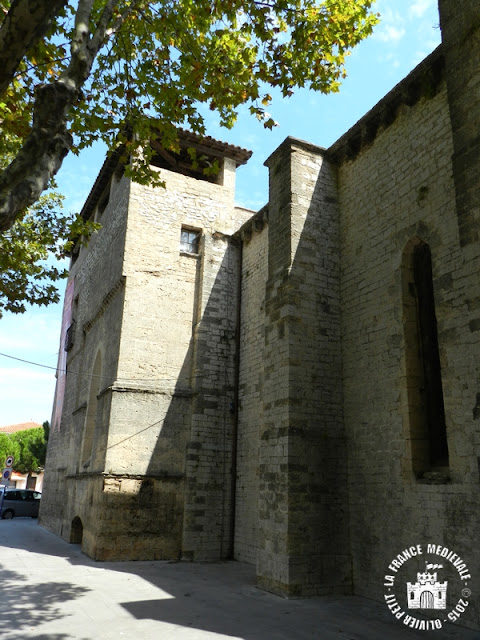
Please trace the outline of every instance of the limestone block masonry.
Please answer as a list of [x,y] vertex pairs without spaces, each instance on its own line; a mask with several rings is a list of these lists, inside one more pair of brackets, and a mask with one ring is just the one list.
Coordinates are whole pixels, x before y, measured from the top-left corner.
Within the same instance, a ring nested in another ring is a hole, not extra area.
[[263,210],[249,223],[236,234],[242,242],[241,297],[238,393],[238,430],[236,446],[236,477],[234,549],[236,559],[255,564],[257,556],[258,534],[258,481],[260,438],[260,431],[263,420],[265,320],[265,283],[267,279],[268,231],[267,211]]
[[270,173],[268,278],[266,282],[263,405],[263,419],[260,434],[259,470],[259,523],[257,568],[259,584],[270,590],[291,595],[307,595],[348,592],[352,589],[348,513],[346,447],[342,414],[339,284],[339,223],[336,202],[336,173],[319,148],[288,139],[267,161]]
[[[466,560],[471,575],[467,587],[473,594],[460,623],[480,630],[480,553],[477,542],[480,530],[480,240],[479,236],[480,6],[477,0],[440,0],[443,44],[328,150],[289,137],[265,161],[269,171],[269,201],[258,213],[234,206],[235,172],[251,155],[244,149],[181,131],[179,154],[160,149],[155,161],[166,188],[136,186],[126,179],[115,155],[107,160],[82,211],[103,224],[87,246],[75,249],[68,283],[61,349],[65,365],[59,375],[40,515],[42,524],[98,559],[178,559],[198,561],[233,558],[255,564],[259,587],[289,597],[352,593],[382,600],[388,564],[405,548],[440,544]],[[187,160],[190,145],[222,165],[218,179],[208,180]],[[447,590],[447,608],[455,606],[455,595]],[[412,585],[422,565],[405,578]],[[452,580],[444,567],[440,583]]]
[[[67,539],[76,538],[80,521],[84,551],[96,559],[168,559],[184,557],[207,560],[231,555],[232,497],[232,435],[235,423],[234,400],[239,246],[230,237],[252,212],[234,208],[234,180],[237,161],[225,156],[218,184],[161,169],[165,189],[145,188],[118,177],[117,169],[96,181],[100,202],[109,202],[101,213],[102,228],[73,263],[69,282],[74,284],[75,345],[68,353],[68,371],[61,428],[53,433],[49,453],[51,480],[42,508],[42,522]],[[180,245],[182,228],[198,234],[199,245],[192,251]],[[89,214],[99,219],[100,207],[97,201]]]

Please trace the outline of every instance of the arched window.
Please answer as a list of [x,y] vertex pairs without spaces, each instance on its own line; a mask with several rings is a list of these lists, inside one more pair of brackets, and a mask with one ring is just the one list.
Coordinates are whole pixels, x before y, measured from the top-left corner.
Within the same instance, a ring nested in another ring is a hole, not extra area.
[[97,414],[98,396],[100,388],[102,361],[100,350],[96,357],[91,379],[88,403],[87,408],[87,413],[85,421],[84,435],[81,459],[81,463],[84,467],[90,462],[92,454],[93,445]]
[[413,238],[407,245],[404,252],[402,268],[405,345],[406,349],[406,376],[413,472],[420,478],[426,471],[448,467],[448,450],[439,351],[438,344],[432,273],[432,263],[430,246],[418,238]]

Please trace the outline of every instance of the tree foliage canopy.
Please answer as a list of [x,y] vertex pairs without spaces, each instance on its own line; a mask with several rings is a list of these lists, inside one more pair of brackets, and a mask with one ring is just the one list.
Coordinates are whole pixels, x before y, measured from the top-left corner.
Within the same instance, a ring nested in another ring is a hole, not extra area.
[[64,214],[61,208],[63,198],[55,193],[42,195],[9,230],[0,235],[0,318],[4,310],[19,314],[26,310],[25,304],[45,305],[59,301],[59,293],[55,283],[68,275],[66,267],[59,266],[59,260],[65,257],[71,249],[73,244],[72,238],[83,237],[87,238],[98,225],[91,221],[83,221],[80,216],[73,214]]
[[[40,197],[70,151],[76,153],[100,138],[111,148],[124,144],[129,175],[142,183],[156,178],[148,165],[152,122],[164,147],[176,150],[176,127],[186,127],[199,134],[205,134],[205,107],[218,112],[222,125],[232,128],[239,106],[244,104],[269,129],[275,124],[267,110],[272,100],[271,87],[278,89],[284,97],[291,96],[297,87],[308,87],[325,93],[338,90],[344,71],[347,52],[370,33],[378,18],[370,9],[375,0],[107,0],[0,0],[0,8],[5,16],[0,28],[0,159],[0,232],[11,228]],[[53,235],[65,233],[65,221],[49,217]]]
[[46,436],[48,439],[48,429],[49,423],[45,422],[42,427],[34,428],[9,434],[0,433],[0,460],[6,461],[7,456],[13,455],[15,459],[14,470],[20,473],[30,473],[44,467],[46,456]]

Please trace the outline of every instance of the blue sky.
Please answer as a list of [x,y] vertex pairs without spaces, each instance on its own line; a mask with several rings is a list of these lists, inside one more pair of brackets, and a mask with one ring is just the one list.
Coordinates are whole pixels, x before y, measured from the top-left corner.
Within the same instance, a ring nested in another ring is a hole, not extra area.
[[[237,171],[237,204],[256,210],[268,201],[268,174],[263,162],[288,135],[299,138],[327,148],[354,124],[440,43],[440,35],[437,0],[377,0],[376,7],[381,16],[381,22],[371,37],[354,50],[347,60],[348,75],[339,93],[325,96],[304,90],[287,100],[277,99],[270,109],[271,115],[280,125],[272,131],[266,130],[244,110],[240,114],[237,125],[230,131],[220,128],[213,113],[208,115],[208,135],[253,150],[253,155],[248,164]],[[36,366],[0,355],[0,426],[33,420],[40,423],[51,418],[61,322],[61,304],[45,308],[32,308],[22,315],[6,314],[0,321],[0,353],[44,365]],[[79,212],[104,159],[103,149],[88,149],[78,157],[68,157],[58,175],[59,188],[67,198],[66,207]]]

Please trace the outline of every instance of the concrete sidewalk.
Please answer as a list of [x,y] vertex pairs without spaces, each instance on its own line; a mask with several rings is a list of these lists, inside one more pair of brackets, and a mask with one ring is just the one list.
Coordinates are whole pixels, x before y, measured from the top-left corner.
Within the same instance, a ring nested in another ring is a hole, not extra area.
[[147,562],[96,563],[82,554],[78,545],[70,545],[45,530],[34,520],[20,518],[0,522],[0,639],[5,640],[116,640],[120,638],[147,640],[214,640],[238,638],[246,640],[413,640],[429,637],[440,639],[479,640],[480,634],[454,625],[435,632],[415,632],[398,623],[383,604],[352,597],[285,600],[254,588],[254,567],[238,562],[206,564]]

